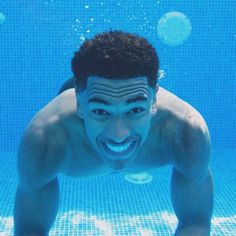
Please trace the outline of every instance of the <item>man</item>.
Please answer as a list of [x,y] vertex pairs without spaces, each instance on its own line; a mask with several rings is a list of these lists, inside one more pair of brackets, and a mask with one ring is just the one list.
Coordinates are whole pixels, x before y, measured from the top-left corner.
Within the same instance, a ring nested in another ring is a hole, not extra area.
[[36,114],[27,127],[20,143],[18,153],[18,163],[19,183],[16,195],[14,211],[15,235],[20,236],[35,235],[39,236],[47,235],[55,219],[58,210],[59,192],[57,174],[62,173],[74,177],[110,174],[119,170],[125,173],[136,173],[166,165],[172,165],[171,195],[174,210],[178,218],[178,224],[175,235],[180,236],[188,235],[205,236],[210,234],[210,226],[213,204],[213,186],[211,174],[209,169],[210,153],[210,138],[207,126],[201,115],[191,106],[173,94],[157,85],[157,74],[159,66],[158,58],[154,48],[145,39],[135,35],[120,31],[110,31],[96,35],[93,39],[85,41],[72,60],[72,70],[75,78],[67,82],[61,90],[59,95]]

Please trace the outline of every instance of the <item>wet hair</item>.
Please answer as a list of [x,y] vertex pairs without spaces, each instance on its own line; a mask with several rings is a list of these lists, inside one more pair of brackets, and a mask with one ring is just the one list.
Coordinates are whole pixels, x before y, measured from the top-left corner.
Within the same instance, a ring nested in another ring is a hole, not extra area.
[[152,45],[144,38],[133,34],[121,31],[109,31],[98,34],[93,38],[84,42],[81,46],[79,50],[75,53],[71,63],[73,73],[76,80],[76,85],[78,90],[81,91],[86,88],[88,77],[93,76],[115,79],[125,79],[137,77],[147,77],[149,86],[155,88],[157,81],[157,75],[159,67],[159,60],[156,52]]

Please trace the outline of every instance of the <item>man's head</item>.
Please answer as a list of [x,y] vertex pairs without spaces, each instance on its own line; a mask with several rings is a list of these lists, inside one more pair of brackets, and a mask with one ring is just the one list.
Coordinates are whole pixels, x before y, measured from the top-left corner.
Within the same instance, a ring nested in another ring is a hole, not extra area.
[[156,114],[156,94],[158,87],[156,84],[157,77],[158,60],[155,51],[145,39],[132,35],[118,31],[101,34],[96,36],[94,40],[88,41],[82,46],[81,52],[76,53],[72,61],[72,66],[77,82],[77,110],[79,117],[83,119],[87,135],[93,147],[107,165],[116,169],[120,169],[127,167],[133,163],[142,145],[148,136],[152,117]]
[[76,79],[76,88],[80,91],[86,88],[87,80],[90,76],[95,76],[110,79],[127,79],[137,77],[146,77],[148,81],[149,86],[155,89],[157,79],[157,75],[159,67],[159,61],[155,50],[152,46],[146,39],[136,35],[120,31],[108,31],[110,32],[101,33],[95,36],[93,39],[85,41],[80,48],[75,54],[72,60],[72,69],[74,76]]

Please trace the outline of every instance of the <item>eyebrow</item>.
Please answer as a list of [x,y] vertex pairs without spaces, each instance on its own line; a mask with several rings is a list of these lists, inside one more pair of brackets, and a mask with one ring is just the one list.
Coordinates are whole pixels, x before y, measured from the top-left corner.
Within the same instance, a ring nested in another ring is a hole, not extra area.
[[[136,97],[127,99],[125,102],[125,104],[129,104],[137,102],[144,102],[142,101],[146,102],[147,101],[147,97],[143,96],[138,96]],[[100,98],[95,97],[90,99],[89,99],[88,103],[96,103],[105,105],[110,106],[111,104],[111,103],[105,100]]]

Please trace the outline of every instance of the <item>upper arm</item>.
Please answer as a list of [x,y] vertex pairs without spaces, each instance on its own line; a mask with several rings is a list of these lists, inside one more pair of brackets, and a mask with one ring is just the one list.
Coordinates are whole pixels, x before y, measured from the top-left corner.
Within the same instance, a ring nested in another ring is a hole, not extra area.
[[194,111],[193,114],[189,114],[186,118],[184,122],[183,129],[181,133],[181,142],[177,149],[176,156],[174,160],[174,166],[179,172],[183,174],[187,177],[193,178],[197,178],[206,177],[209,167],[211,152],[211,143],[209,131],[206,123],[202,116],[196,111]]
[[26,188],[39,188],[46,184],[53,179],[54,179],[57,174],[59,167],[58,157],[55,155],[59,155],[60,149],[53,147],[50,137],[48,132],[42,127],[35,125],[29,125],[24,134],[22,138],[18,149],[17,158],[17,165],[19,180],[21,185]]

